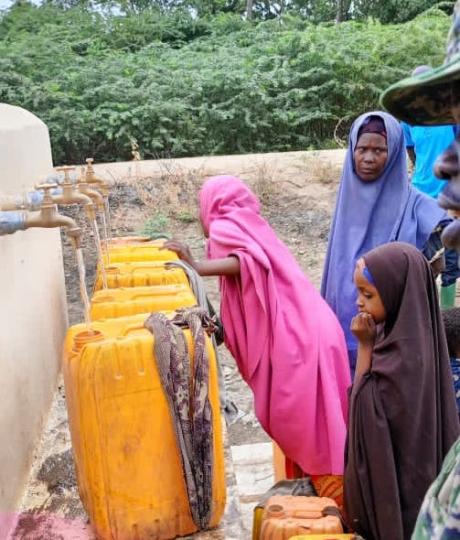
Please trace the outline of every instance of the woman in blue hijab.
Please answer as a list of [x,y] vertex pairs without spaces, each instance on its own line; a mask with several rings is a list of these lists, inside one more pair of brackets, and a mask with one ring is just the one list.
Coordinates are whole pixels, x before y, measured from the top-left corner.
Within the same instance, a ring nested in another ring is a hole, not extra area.
[[357,295],[352,279],[356,262],[365,253],[380,245],[395,241],[407,242],[422,250],[431,263],[442,254],[440,231],[450,220],[435,200],[423,194],[411,186],[408,177],[404,136],[399,122],[390,115],[383,112],[369,112],[356,119],[352,127],[338,195],[334,217],[330,233],[321,291],[324,297],[338,317],[346,337],[352,376],[355,370],[357,347],[357,342],[350,330],[351,319],[357,314],[356,299]]

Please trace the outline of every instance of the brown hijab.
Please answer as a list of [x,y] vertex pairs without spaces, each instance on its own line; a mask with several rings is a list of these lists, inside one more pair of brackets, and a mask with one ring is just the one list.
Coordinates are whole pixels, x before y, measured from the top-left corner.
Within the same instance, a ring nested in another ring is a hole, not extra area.
[[372,276],[387,313],[385,325],[374,347],[371,370],[353,388],[351,393],[345,476],[345,504],[350,526],[368,540],[405,540],[410,538],[425,493],[440,471],[443,458],[460,433],[446,341],[439,307],[435,281],[428,263],[416,248],[408,244],[396,242],[378,247],[364,256],[366,266]]

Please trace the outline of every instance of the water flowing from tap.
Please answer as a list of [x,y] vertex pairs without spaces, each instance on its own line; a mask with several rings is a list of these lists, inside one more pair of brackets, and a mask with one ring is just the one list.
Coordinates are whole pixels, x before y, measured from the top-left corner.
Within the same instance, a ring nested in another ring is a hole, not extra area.
[[104,247],[103,252],[104,250],[103,256],[105,264],[108,265],[110,264],[109,257],[109,243],[107,225],[106,217],[105,212],[101,214],[102,221],[103,241]]
[[104,217],[104,221],[106,222],[107,236],[108,240],[112,239],[111,238],[112,231],[111,226],[111,219],[110,210],[109,197],[105,195],[104,200],[104,210],[105,208]]
[[96,219],[94,219],[92,223],[93,227],[94,235],[95,242],[98,256],[99,270],[101,274],[103,287],[105,290],[107,287],[107,280],[105,264],[103,253],[99,231],[98,226]]
[[86,284],[86,274],[84,261],[83,256],[82,248],[78,248],[75,250],[80,283],[80,292],[84,308],[84,317],[88,332],[91,332],[90,303],[87,291]]

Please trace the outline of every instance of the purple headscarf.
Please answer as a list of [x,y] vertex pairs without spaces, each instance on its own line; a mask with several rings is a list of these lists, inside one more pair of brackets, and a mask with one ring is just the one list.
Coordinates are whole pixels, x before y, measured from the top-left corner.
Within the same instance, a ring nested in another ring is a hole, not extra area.
[[[350,330],[351,319],[356,315],[356,292],[353,280],[353,274],[356,262],[363,254],[380,245],[394,241],[401,241],[409,243],[421,250],[436,226],[446,215],[435,200],[421,193],[410,185],[408,177],[405,144],[402,130],[398,122],[389,114],[377,111],[364,114],[355,120],[351,129],[348,149],[343,169],[333,222],[331,228],[321,290],[322,294],[338,317],[346,337],[350,360],[356,356],[357,342]],[[372,182],[362,181],[355,172],[353,155],[360,129],[369,116],[378,116],[384,121],[387,135],[388,155],[385,167],[380,177]]]
[[358,132],[358,142],[362,134],[367,133],[374,134],[378,134],[382,136],[387,140],[387,136],[385,124],[383,120],[380,116],[367,116],[367,117],[362,124]]

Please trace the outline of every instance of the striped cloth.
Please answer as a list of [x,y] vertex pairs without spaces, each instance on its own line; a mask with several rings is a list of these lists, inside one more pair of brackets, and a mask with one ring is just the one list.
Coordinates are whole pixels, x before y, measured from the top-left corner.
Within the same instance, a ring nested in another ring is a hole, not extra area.
[[[152,313],[143,325],[154,335],[154,353],[163,389],[166,395],[175,431],[177,443],[180,452],[187,491],[193,521],[199,529],[205,529],[208,525],[212,514],[213,441],[212,418],[212,410],[208,395],[209,381],[209,360],[206,353],[205,328],[210,327],[212,332],[212,322],[202,308],[185,308],[178,311],[172,322],[163,313]],[[193,374],[190,364],[187,344],[181,327],[189,327],[192,334],[194,344],[193,357]]]

